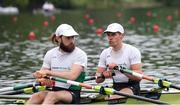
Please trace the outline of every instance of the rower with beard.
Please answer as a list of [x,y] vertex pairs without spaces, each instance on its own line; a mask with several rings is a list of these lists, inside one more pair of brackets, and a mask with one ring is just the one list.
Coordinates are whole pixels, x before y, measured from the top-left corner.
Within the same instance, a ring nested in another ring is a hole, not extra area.
[[43,91],[36,93],[33,94],[31,98],[27,101],[27,104],[54,104],[58,103],[71,104],[76,104],[80,103],[80,94],[81,88],[76,86],[73,86],[69,84],[60,82],[56,82],[51,80],[47,80],[42,77],[45,76],[53,76],[75,81],[79,82],[83,82],[85,77],[85,71],[87,64],[87,55],[84,51],[79,48],[75,46],[75,36],[78,36],[78,34],[73,28],[73,27],[67,24],[62,24],[57,27],[55,34],[52,37],[52,42],[57,44],[58,46],[50,50],[45,54],[42,67],[41,69],[37,71],[33,74],[34,76],[41,84],[52,87],[52,91]]

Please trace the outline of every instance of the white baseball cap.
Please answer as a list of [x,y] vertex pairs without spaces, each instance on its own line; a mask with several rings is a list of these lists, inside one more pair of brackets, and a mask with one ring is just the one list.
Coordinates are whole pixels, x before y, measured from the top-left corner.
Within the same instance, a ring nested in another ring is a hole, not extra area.
[[57,35],[55,36],[63,36],[61,35],[66,36],[78,36],[79,34],[75,31],[71,25],[65,24],[61,24],[61,26],[60,24],[56,30],[55,34]]
[[118,23],[113,23],[109,25],[108,25],[107,29],[103,32],[105,33],[110,32],[117,32],[124,33],[124,29],[122,25]]

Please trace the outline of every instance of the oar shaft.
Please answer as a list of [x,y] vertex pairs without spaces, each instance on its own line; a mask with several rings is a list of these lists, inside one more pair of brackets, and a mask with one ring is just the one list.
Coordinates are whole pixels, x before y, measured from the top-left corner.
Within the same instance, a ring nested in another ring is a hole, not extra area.
[[0,92],[2,92],[14,90],[14,87],[9,87],[1,89],[0,88]]
[[150,99],[151,98],[142,97],[135,95],[126,94],[118,91],[114,91],[114,95],[115,94],[128,97],[131,98],[140,99],[138,100],[150,102],[156,104],[169,104],[161,101]]
[[14,91],[8,91],[0,93],[0,95],[11,95],[20,94],[24,93],[24,90],[18,90]]
[[85,81],[95,80],[97,78],[94,76],[92,77],[85,78],[84,82]]
[[125,69],[120,69],[121,72],[126,73],[139,78],[141,79],[145,79],[148,80],[153,81],[154,78],[149,76],[147,76],[143,74],[138,73],[131,70]]
[[170,87],[180,90],[180,86],[178,86],[171,84]]
[[143,79],[151,81],[154,81],[154,78],[150,76],[144,75],[143,74],[142,79]]
[[27,94],[31,94],[35,92],[42,91],[46,90],[46,86],[37,86],[35,87],[30,87],[18,90],[12,91],[8,91],[0,93],[0,95],[12,95],[24,93]]
[[19,85],[17,85],[13,87],[9,87],[1,89],[0,88],[0,92],[10,91],[23,89],[26,88],[36,86],[40,84],[36,83],[37,84],[30,83],[32,84]]
[[29,99],[31,96],[32,95],[0,95],[0,99]]
[[[85,78],[84,82],[85,81],[94,80],[98,78],[105,78],[104,75],[99,75],[101,76],[94,76]],[[116,74],[113,73],[112,75],[114,76]]]
[[84,87],[88,89],[92,89],[92,86],[87,84],[74,81],[64,79],[60,78],[47,77],[47,76],[44,78],[57,81],[70,84],[72,85]]

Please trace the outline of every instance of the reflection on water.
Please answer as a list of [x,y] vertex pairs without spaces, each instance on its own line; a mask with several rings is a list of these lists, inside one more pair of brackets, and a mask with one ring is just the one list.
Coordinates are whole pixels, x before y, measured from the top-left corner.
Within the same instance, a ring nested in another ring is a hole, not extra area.
[[[1,31],[0,48],[0,88],[7,86],[11,86],[18,83],[25,83],[34,81],[32,73],[40,68],[42,63],[43,57],[46,51],[54,46],[48,39],[49,35],[53,32],[59,23],[69,22],[71,20],[73,25],[79,32],[81,36],[77,40],[77,45],[82,49],[88,54],[88,67],[87,71],[90,75],[94,74],[97,66],[98,60],[98,56],[102,50],[108,46],[107,40],[105,36],[99,37],[95,34],[95,30],[98,26],[88,26],[87,23],[82,20],[77,21],[79,18],[82,19],[83,15],[82,11],[75,14],[71,14],[74,17],[66,20],[65,16],[69,14],[60,15],[58,20],[53,25],[53,21],[48,28],[41,27],[43,20],[47,20],[46,18],[39,16],[31,16],[27,20],[23,17],[29,16],[27,14],[19,16],[20,22],[22,19],[22,23],[18,22],[9,26],[6,24],[10,24],[10,17],[5,18],[6,22],[5,24],[0,26]],[[151,33],[146,34],[146,30],[142,30],[144,26],[132,27],[128,28],[127,24],[124,26],[127,27],[127,30],[124,42],[134,45],[141,50],[142,54],[143,70],[147,75],[151,75],[156,76],[162,78],[166,78],[176,83],[180,83],[180,72],[178,72],[180,67],[180,37],[179,33],[180,31],[178,27],[180,26],[177,21],[174,31],[170,32],[172,34],[166,35],[161,33],[155,34],[149,34]],[[26,40],[27,38],[27,34],[32,30],[37,33],[37,40],[33,41]],[[105,21],[100,19],[98,25],[102,23],[104,24],[100,25],[104,27],[111,22],[113,18],[106,17],[110,20]],[[99,16],[93,14],[94,18]],[[32,23],[39,20],[37,24]],[[32,22],[27,24],[27,21]],[[33,20],[36,18],[38,20]],[[119,22],[116,18],[115,20]],[[26,29],[26,25],[28,25]],[[71,19],[75,18],[74,20]]]

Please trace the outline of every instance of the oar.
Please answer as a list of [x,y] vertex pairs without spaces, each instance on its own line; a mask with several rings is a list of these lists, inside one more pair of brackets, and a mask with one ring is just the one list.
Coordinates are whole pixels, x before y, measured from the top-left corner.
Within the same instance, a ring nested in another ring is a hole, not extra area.
[[90,77],[86,77],[84,81],[86,81],[95,80],[96,78],[96,76],[92,76]]
[[[94,80],[98,78],[105,78],[104,75],[101,74],[100,76],[95,76],[87,77],[86,76],[85,81]],[[112,73],[112,76],[116,75],[114,74],[116,73]]]
[[94,86],[87,84],[74,81],[70,80],[62,79],[63,78],[49,77],[45,76],[44,78],[57,81],[61,82],[66,83],[77,86],[84,87],[87,89],[92,89],[98,92],[100,92],[101,89],[102,91],[102,87],[103,89],[105,92],[105,93],[110,95],[115,94],[125,96],[131,98],[140,100],[153,103],[158,104],[167,104],[169,103],[162,102],[160,101],[147,98],[135,95],[128,94],[117,91],[112,88],[103,88],[102,86],[97,86],[99,85]]
[[18,90],[26,88],[35,86],[40,85],[38,83],[34,84],[35,83],[31,83],[29,84],[17,85],[13,87],[8,87],[0,89],[0,92],[11,91]]
[[31,96],[32,95],[0,95],[0,99],[29,99]]
[[[26,95],[22,94],[24,95],[0,95],[0,99],[25,99],[26,100],[30,98],[32,96],[30,94]],[[81,95],[81,98],[87,98],[87,95]]]
[[[20,90],[19,92],[23,91],[21,90],[19,89],[22,89],[30,87],[36,86],[40,85],[37,83],[35,84],[31,83],[29,84],[23,84],[17,85],[13,87],[8,87],[0,89],[0,92],[12,91],[15,91]],[[90,77],[86,77],[84,81],[87,81],[96,79],[96,77],[94,76]],[[7,92],[7,93],[8,93],[9,92]],[[15,92],[15,94],[16,94],[16,93]]]
[[115,69],[121,71],[119,72],[126,73],[132,75],[141,79],[145,79],[151,81],[156,84],[157,84],[161,87],[164,86],[162,87],[167,87],[167,88],[171,87],[172,88],[179,89],[180,91],[180,87],[173,84],[171,84],[173,83],[166,80],[163,80],[159,78],[154,78],[156,77],[149,76],[142,74],[138,73],[128,69],[121,66],[119,67],[115,67]]
[[25,93],[26,94],[31,94],[35,92],[42,91],[46,90],[46,86],[34,86],[36,87],[31,87],[18,90],[13,91],[9,91],[0,93],[0,95],[12,95]]
[[[24,93],[29,94],[33,92],[32,88],[33,90],[32,86],[34,85],[30,84],[25,84],[27,85],[20,85],[13,87],[9,87],[1,89],[0,90],[1,94],[0,92],[0,95],[11,95]],[[94,76],[90,77],[86,77],[85,80],[86,81],[93,80],[97,78]],[[41,87],[43,88],[43,86],[39,86],[38,88],[42,88]],[[26,87],[30,87],[31,88],[26,88]],[[42,89],[37,89],[40,90],[44,90]],[[37,83],[36,86],[38,85]]]

